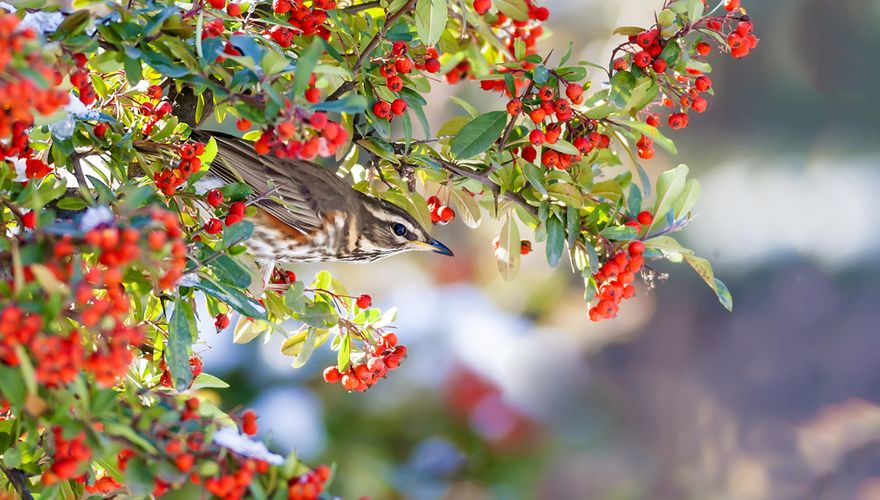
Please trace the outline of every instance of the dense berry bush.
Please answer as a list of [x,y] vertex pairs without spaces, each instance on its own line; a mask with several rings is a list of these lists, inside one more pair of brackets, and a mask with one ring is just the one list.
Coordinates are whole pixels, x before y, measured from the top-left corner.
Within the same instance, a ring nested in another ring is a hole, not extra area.
[[[3,488],[22,496],[57,497],[155,495],[175,490],[191,497],[311,499],[326,493],[333,469],[274,454],[253,439],[260,421],[252,411],[227,412],[199,396],[199,389],[227,386],[206,372],[191,347],[205,328],[232,326],[236,344],[273,334],[286,336],[282,351],[298,368],[324,343],[338,353],[337,363],[324,369],[324,380],[347,391],[365,391],[404,362],[407,350],[391,327],[394,311],[382,313],[367,294],[352,294],[326,271],[307,284],[297,279],[294,268],[277,268],[265,284],[242,243],[253,233],[251,188],[235,183],[201,193],[194,189],[217,155],[217,142],[192,140],[191,131],[207,115],[234,126],[253,142],[253,154],[296,159],[335,159],[355,188],[403,207],[426,227],[458,221],[475,228],[485,214],[504,223],[494,249],[501,275],[511,280],[535,241],[543,242],[547,261],[555,267],[565,256],[582,276],[586,293],[584,320],[612,319],[643,281],[652,282],[651,260],[687,261],[730,308],[732,299],[709,265],[670,236],[687,225],[701,190],[682,165],[651,181],[640,163],[654,157],[656,147],[677,152],[665,132],[698,124],[714,93],[708,60],[715,52],[742,58],[758,45],[751,20],[736,0],[707,7],[702,0],[666,0],[651,26],[616,30],[623,41],[603,64],[572,63],[569,53],[550,58],[538,44],[551,11],[529,0],[379,0],[360,3],[325,0],[231,3],[226,0],[107,3],[60,13],[41,0],[23,0],[0,6],[0,170],[0,402],[0,442]],[[463,112],[431,132],[423,110],[432,85],[470,84],[501,98],[499,109],[482,113],[459,99]],[[205,296],[209,318],[197,317],[196,296]],[[278,325],[293,317],[303,326],[291,333]]]

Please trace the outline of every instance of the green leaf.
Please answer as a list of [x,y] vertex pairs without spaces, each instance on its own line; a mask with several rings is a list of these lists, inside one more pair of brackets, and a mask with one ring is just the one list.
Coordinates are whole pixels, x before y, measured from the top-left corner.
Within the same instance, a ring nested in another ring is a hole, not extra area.
[[337,324],[339,319],[338,315],[331,305],[326,302],[321,301],[317,301],[312,303],[306,303],[303,313],[298,316],[299,319],[308,325],[317,328],[329,328]]
[[430,46],[436,44],[445,29],[448,19],[448,8],[446,0],[418,0],[415,9],[415,27],[421,41],[425,44]]
[[262,59],[261,64],[261,68],[266,75],[274,75],[280,73],[291,65],[288,58],[282,54],[273,50],[267,50]]
[[582,194],[578,188],[570,184],[564,183],[556,183],[548,186],[547,189],[551,197],[552,198],[562,202],[566,205],[574,208],[579,209],[583,206],[584,202]]
[[565,230],[561,221],[555,216],[551,215],[547,221],[546,259],[549,265],[554,268],[558,265],[564,250],[565,240]]
[[523,163],[523,172],[531,185],[541,193],[547,195],[548,191],[545,185],[544,172],[538,167],[531,163]]
[[235,260],[227,255],[223,254],[218,256],[208,263],[207,267],[213,271],[219,280],[241,288],[245,288],[251,285],[252,278],[250,272]]
[[686,165],[681,165],[676,168],[663,173],[659,178],[656,185],[657,195],[654,211],[654,220],[647,232],[650,234],[650,230],[662,223],[664,223],[666,215],[672,208],[681,195],[685,188],[687,175],[689,170]]
[[337,358],[337,367],[340,372],[343,373],[349,368],[351,351],[351,339],[350,335],[347,331],[343,336]]
[[703,0],[689,0],[688,9],[688,19],[691,23],[695,23],[697,21],[702,18],[704,10]]
[[208,141],[205,146],[205,149],[203,153],[200,157],[200,159],[204,165],[209,165],[213,162],[216,157],[218,150],[217,142],[214,137],[210,137]]
[[510,281],[515,277],[519,269],[521,252],[520,254],[521,242],[518,227],[512,216],[508,215],[502,227],[499,239],[499,247],[496,249],[495,254],[499,270],[504,280]]
[[149,496],[153,490],[154,484],[154,473],[145,460],[138,457],[134,457],[128,460],[125,471],[125,484],[130,494],[137,496]]
[[485,152],[501,136],[507,123],[508,115],[505,111],[493,111],[479,116],[463,127],[451,143],[451,154],[458,159],[468,159]]
[[715,292],[721,303],[728,311],[732,311],[733,307],[733,299],[725,284],[716,278],[715,278],[713,269],[710,262],[704,258],[698,257],[691,252],[683,254],[685,259],[688,263],[704,280]]
[[317,343],[318,335],[318,330],[315,328],[309,328],[305,339],[298,354],[294,358],[291,364],[293,368],[298,368],[304,365],[311,356]]
[[528,9],[525,0],[494,0],[493,3],[499,10],[509,18],[516,21],[524,21],[528,20]]
[[562,139],[558,139],[557,142],[552,144],[548,143],[544,143],[544,147],[551,149],[564,154],[577,155],[579,152],[577,148],[574,145],[567,141]]
[[692,179],[688,180],[682,193],[676,201],[673,207],[674,218],[678,220],[688,215],[699,200],[701,195],[701,185],[698,180]]
[[659,93],[660,87],[653,78],[647,77],[639,79],[634,87],[632,88],[630,97],[626,105],[626,111],[630,113],[636,112],[642,109],[654,100]]
[[227,248],[246,241],[251,237],[254,227],[253,223],[246,221],[240,221],[240,222],[224,228],[222,236],[225,248]]
[[616,241],[631,241],[638,238],[638,230],[635,228],[627,226],[612,226],[602,231],[600,234],[609,240]]
[[168,343],[164,355],[173,380],[174,386],[178,391],[184,391],[189,387],[193,377],[189,362],[194,333],[192,326],[195,322],[192,306],[190,302],[178,297],[175,302],[175,306],[168,327]]
[[236,344],[244,344],[248,343],[264,332],[271,330],[272,324],[267,321],[261,320],[251,320],[242,316],[237,323],[233,332],[233,342]]
[[[308,331],[303,332],[299,332],[286,339],[281,348],[281,353],[287,356],[296,356],[301,352],[308,335]],[[316,346],[322,344],[329,336],[329,330],[320,330],[315,341]]]
[[214,282],[203,277],[194,287],[215,298],[225,303],[238,312],[247,317],[258,319],[267,319],[266,310],[259,302],[247,296],[238,288],[221,283]]
[[295,281],[284,294],[284,303],[296,313],[303,313],[305,306],[305,298],[304,291],[305,287],[304,283],[300,281]]
[[312,43],[302,52],[297,60],[292,88],[293,96],[302,96],[307,87],[310,77],[320,57],[324,50],[324,45],[320,37],[314,37]]
[[194,390],[209,388],[223,389],[229,387],[229,384],[215,376],[206,373],[202,373],[194,379],[191,389]]
[[630,36],[634,36],[639,34],[645,31],[645,29],[641,27],[635,26],[622,26],[614,29],[613,34],[615,35]]
[[637,121],[627,121],[622,123],[622,124],[647,136],[654,140],[655,143],[663,148],[673,154],[677,154],[677,149],[673,141],[665,136],[656,128],[645,123]]

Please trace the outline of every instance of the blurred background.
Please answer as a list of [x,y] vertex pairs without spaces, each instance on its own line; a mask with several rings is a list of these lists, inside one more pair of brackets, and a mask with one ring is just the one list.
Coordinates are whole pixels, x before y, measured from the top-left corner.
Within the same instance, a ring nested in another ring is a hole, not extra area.
[[[540,245],[524,261],[522,274],[512,283],[502,282],[496,270],[491,243],[499,228],[490,223],[473,232],[457,222],[434,232],[458,254],[454,260],[432,255],[401,256],[368,266],[331,266],[353,293],[370,292],[378,306],[400,308],[396,331],[410,354],[399,370],[364,394],[349,394],[320,380],[320,371],[336,359],[325,347],[303,369],[293,370],[277,344],[234,346],[229,332],[209,336],[201,349],[206,369],[233,384],[221,394],[226,408],[244,405],[259,410],[261,435],[278,451],[296,450],[309,463],[336,462],[338,477],[331,490],[344,498],[407,499],[880,499],[880,257],[875,202],[880,190],[880,104],[876,94],[880,77],[880,1],[754,0],[746,2],[762,43],[744,62],[715,56],[715,95],[706,114],[693,117],[690,129],[674,135],[682,154],[646,162],[653,175],[686,162],[705,188],[697,220],[684,232],[683,241],[712,262],[735,296],[736,311],[727,314],[701,279],[685,265],[659,264],[670,279],[623,305],[620,319],[596,325],[588,321],[580,283],[565,266],[549,271]],[[549,0],[551,38],[543,44],[561,55],[571,40],[580,59],[607,62],[615,25],[647,25],[659,0]],[[472,82],[449,89],[439,84],[428,113],[435,127],[460,110],[449,107],[448,92],[463,93],[474,103],[486,97]],[[296,274],[309,280],[318,268],[299,266]]]

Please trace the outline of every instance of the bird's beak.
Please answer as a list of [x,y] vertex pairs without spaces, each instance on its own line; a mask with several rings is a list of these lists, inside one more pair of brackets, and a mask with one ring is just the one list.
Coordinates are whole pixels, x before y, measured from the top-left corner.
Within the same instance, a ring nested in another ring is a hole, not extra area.
[[423,242],[419,241],[413,242],[421,249],[425,250],[429,250],[442,255],[449,256],[454,256],[454,253],[446,246],[437,240],[432,238],[429,242]]

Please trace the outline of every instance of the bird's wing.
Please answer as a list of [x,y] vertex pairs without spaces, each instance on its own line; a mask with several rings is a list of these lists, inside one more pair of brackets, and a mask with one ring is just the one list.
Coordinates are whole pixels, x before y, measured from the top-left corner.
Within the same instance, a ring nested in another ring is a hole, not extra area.
[[347,214],[354,203],[355,191],[344,181],[332,172],[316,164],[307,161],[283,159],[269,155],[257,155],[252,143],[223,133],[197,131],[196,136],[201,141],[213,136],[219,149],[209,171],[227,183],[242,182],[252,187],[256,196],[267,194],[264,198],[258,200],[255,204],[283,222],[307,234],[323,228],[329,216],[335,213]]

